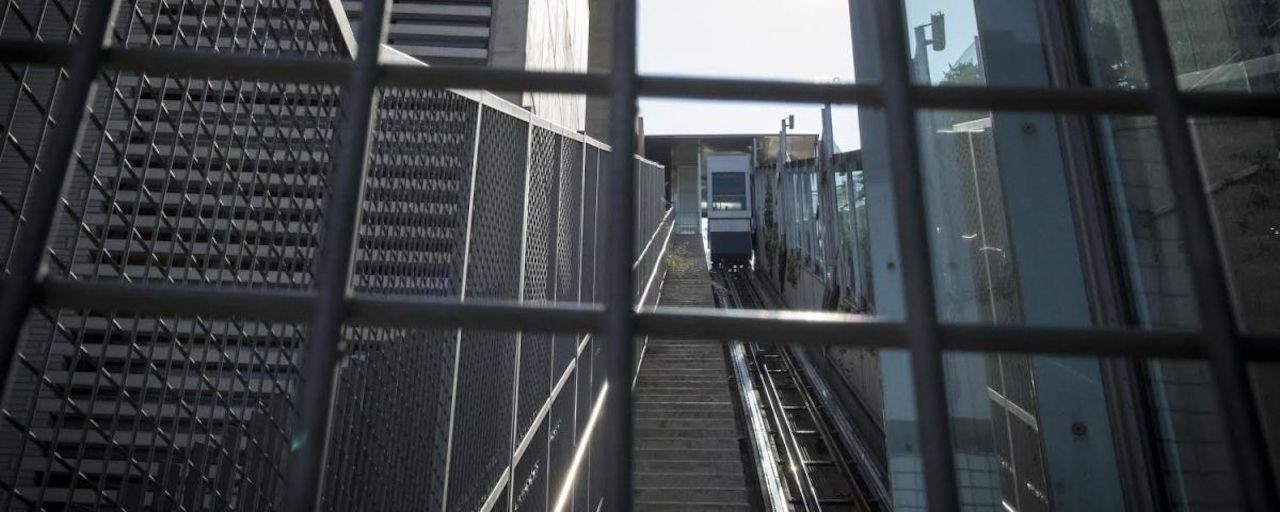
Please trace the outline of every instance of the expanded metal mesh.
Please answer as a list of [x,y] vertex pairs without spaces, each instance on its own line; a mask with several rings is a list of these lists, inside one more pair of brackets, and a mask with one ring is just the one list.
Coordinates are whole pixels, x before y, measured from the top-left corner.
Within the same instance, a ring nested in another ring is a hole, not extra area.
[[[0,510],[272,510],[280,508],[298,407],[299,366],[307,338],[304,325],[246,319],[143,315],[120,311],[36,308],[18,346],[18,369],[7,391],[0,447]],[[76,280],[170,283],[256,289],[306,290],[312,287],[340,97],[336,86],[140,74],[106,70],[100,74],[46,256],[51,275]],[[530,117],[488,97],[436,89],[384,88],[379,91],[363,188],[351,286],[354,292],[393,296],[573,302],[594,300],[597,245],[596,195],[608,150],[549,125],[530,128]],[[509,489],[516,508],[542,509],[563,482],[603,379],[591,372],[592,347],[579,364],[580,335],[349,326],[344,329],[322,503],[327,510],[474,510]],[[351,55],[323,0],[267,2],[122,2],[113,37],[118,47],[175,48],[266,55],[342,57]],[[0,265],[8,271],[46,139],[57,127],[49,116],[68,76],[60,69],[5,62],[0,94],[4,136],[0,143]],[[15,1],[4,6],[0,38],[73,42],[72,22],[83,22],[86,1]]]
[[[3,409],[7,420],[0,438],[1,509],[125,509],[264,508],[281,486],[295,383],[287,377],[296,371],[303,334],[299,326],[246,320],[140,315],[114,311],[41,309],[30,318],[19,350],[20,363]],[[209,80],[105,71],[93,100],[47,255],[50,274],[85,280],[155,281],[242,287],[298,288],[308,286],[327,168],[336,98],[334,87],[231,80]],[[216,48],[221,51],[281,55],[338,55],[315,6],[302,1],[198,8],[185,3],[129,2],[123,4],[112,40],[126,47]],[[56,69],[5,63],[0,98],[7,119],[0,148],[6,263],[23,224],[25,200],[48,136],[55,127],[48,113],[67,77]],[[87,2],[8,2],[0,37],[65,41],[72,21],[81,18]]]

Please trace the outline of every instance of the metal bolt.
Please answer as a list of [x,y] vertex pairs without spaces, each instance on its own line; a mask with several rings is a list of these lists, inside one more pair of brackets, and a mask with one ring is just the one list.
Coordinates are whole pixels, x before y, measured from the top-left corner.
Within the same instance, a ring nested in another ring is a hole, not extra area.
[[1034,124],[1030,122],[1024,122],[1021,127],[1022,132],[1029,135],[1036,133],[1036,128]]
[[1087,435],[1087,426],[1082,422],[1074,422],[1071,426],[1071,431],[1074,436],[1081,437]]

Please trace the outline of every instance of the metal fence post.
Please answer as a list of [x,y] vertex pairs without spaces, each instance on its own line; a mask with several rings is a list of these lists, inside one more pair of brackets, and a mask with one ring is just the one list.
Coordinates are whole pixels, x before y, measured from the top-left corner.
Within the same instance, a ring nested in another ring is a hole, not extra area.
[[608,286],[603,332],[610,347],[607,366],[611,393],[607,407],[609,431],[614,434],[602,457],[608,464],[605,510],[612,512],[629,512],[632,508],[632,478],[631,471],[633,426],[631,414],[632,394],[629,384],[635,356],[631,348],[635,333],[634,327],[633,284],[631,273],[634,248],[635,209],[634,156],[636,145],[634,124],[637,112],[636,35],[636,0],[619,0],[614,4],[613,53],[610,81],[610,134],[613,147],[607,202],[610,206],[608,247],[605,273]]
[[21,219],[26,223],[20,229],[9,266],[10,276],[3,281],[3,288],[0,292],[0,373],[0,404],[7,397],[24,324],[32,305],[36,284],[44,275],[43,259],[68,175],[77,154],[76,149],[83,133],[85,112],[96,91],[95,79],[103,63],[103,47],[110,44],[108,39],[118,11],[118,0],[103,0],[91,3],[67,69],[69,80],[52,113],[54,131],[41,156],[40,172],[31,177],[33,184]]
[[1212,223],[1211,212],[1188,125],[1188,113],[1178,90],[1176,73],[1160,9],[1154,0],[1131,0],[1133,14],[1157,118],[1170,180],[1180,212],[1179,219],[1185,236],[1205,347],[1237,471],[1248,509],[1260,511],[1280,510],[1273,473],[1267,458],[1266,446],[1245,360],[1238,339],[1227,280]]
[[[525,166],[523,178],[523,201],[521,227],[521,240],[519,252],[519,269],[516,301],[524,304],[526,276],[528,261],[527,255],[529,223],[529,198],[530,184],[534,170],[534,147],[535,133],[533,121],[531,117],[528,122],[526,140]],[[514,499],[514,485],[516,466],[515,452],[520,440],[519,425],[519,397],[521,360],[523,339],[523,332],[515,332],[513,355],[514,359],[512,381],[511,427],[508,463],[508,492],[507,507],[508,511],[512,510]]]
[[[468,188],[468,210],[466,219],[461,277],[459,281],[459,301],[466,301],[468,275],[470,268],[470,250],[472,234],[472,222],[474,213],[475,189],[478,170],[480,143],[485,109],[483,103],[477,102],[475,126],[470,173],[470,184]],[[448,510],[449,484],[449,476],[453,453],[454,432],[457,410],[457,394],[462,347],[463,329],[458,329],[456,333],[454,359],[450,399],[449,423],[445,451],[444,482],[442,487],[441,510]]]
[[339,124],[327,200],[324,204],[324,228],[316,277],[318,291],[301,373],[300,422],[292,440],[286,508],[300,512],[309,512],[318,508],[323,490],[323,473],[328,451],[330,423],[342,332],[358,224],[378,75],[378,57],[389,15],[385,0],[365,0],[355,62],[341,97]]
[[911,358],[912,380],[914,388],[928,507],[935,512],[959,510],[944,372],[936,309],[924,204],[912,88],[907,62],[908,54],[904,5],[900,0],[874,1],[879,25],[878,35],[880,66],[882,71],[886,132],[890,134],[889,158],[904,290],[906,339]]

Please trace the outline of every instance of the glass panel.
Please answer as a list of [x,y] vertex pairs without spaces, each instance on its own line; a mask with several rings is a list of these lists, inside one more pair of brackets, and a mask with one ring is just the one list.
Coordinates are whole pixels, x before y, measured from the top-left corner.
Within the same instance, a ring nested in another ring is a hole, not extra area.
[[[1168,329],[1194,328],[1198,324],[1195,297],[1183,238],[1154,119],[1142,117],[1110,117],[1097,121],[1103,160],[1115,218],[1115,233],[1126,280],[1123,284],[1134,324],[1149,328]],[[1275,330],[1279,295],[1274,292],[1275,269],[1271,255],[1277,250],[1275,197],[1278,189],[1267,157],[1249,161],[1245,156],[1273,151],[1272,123],[1253,120],[1194,119],[1191,123],[1201,166],[1208,178],[1208,189],[1240,322],[1245,329]],[[1158,361],[1145,364],[1141,370],[1149,388],[1145,398],[1155,416],[1153,437],[1161,460],[1166,502],[1172,507],[1183,510],[1216,509],[1239,506],[1239,497],[1226,455],[1226,435],[1217,416],[1210,373],[1205,363]],[[1275,367],[1257,366],[1252,373],[1265,432],[1274,446],[1280,411],[1264,393],[1273,388],[1278,374]]]
[[[928,111],[918,113],[919,152],[938,313],[941,322],[1086,327],[1095,323],[1076,220],[1071,171],[1064,156],[1060,120],[1049,114],[975,111]],[[1113,510],[1125,507],[1108,397],[1103,378],[1105,365],[1093,358],[953,353],[944,357],[952,439],[962,507],[967,510]],[[1025,2],[948,0],[906,0],[906,10],[915,80],[936,85],[1049,86],[1038,4]],[[924,506],[916,411],[911,403],[910,362],[905,354],[886,351],[880,354],[890,479],[896,509],[919,510]],[[877,122],[869,115],[862,124],[866,184],[885,179],[898,169],[884,168],[884,147],[875,142]],[[867,191],[871,213],[892,199],[885,191]],[[894,278],[896,256],[876,262],[876,273]],[[878,305],[890,317],[894,306],[880,301]],[[894,243],[873,233],[873,244]]]
[[741,173],[711,173],[711,179],[712,209],[719,211],[739,211],[745,209],[746,187],[746,175]]
[[[1254,119],[1194,118],[1189,123],[1210,202],[1240,328],[1246,331],[1280,331],[1280,293],[1273,284],[1279,276],[1275,260],[1280,251],[1280,185],[1276,173],[1280,126],[1274,120]],[[1196,326],[1196,307],[1183,237],[1178,226],[1179,211],[1172,197],[1153,118],[1108,118],[1098,121],[1099,142],[1113,205],[1133,322],[1152,328],[1183,328]],[[1280,71],[1276,25],[1280,12],[1277,5],[1241,0],[1181,2],[1161,0],[1161,6],[1179,84],[1183,90],[1221,90],[1239,92],[1276,92]],[[1240,499],[1226,461],[1219,455],[1225,451],[1225,435],[1213,413],[1209,374],[1203,364],[1159,362],[1144,368],[1151,382],[1153,408],[1159,415],[1157,440],[1166,470],[1165,497],[1171,507],[1189,510],[1239,506]],[[1133,21],[1127,2],[1120,0],[1083,0],[1076,3],[1083,19],[1081,44],[1096,86],[1138,89],[1147,86]],[[1276,450],[1280,410],[1266,394],[1279,377],[1275,367],[1256,366],[1252,374],[1265,433],[1270,441],[1273,467],[1280,463]]]
[[[1277,24],[1280,20],[1280,4],[1247,0],[1213,0],[1193,2],[1178,0],[1159,0],[1179,85],[1184,90],[1225,90],[1241,92],[1275,92],[1280,75],[1280,49],[1277,45]],[[1145,87],[1147,80],[1143,68],[1131,11],[1127,0],[1084,0],[1079,3],[1086,35],[1085,47],[1091,51],[1093,73],[1098,86],[1124,88]]]

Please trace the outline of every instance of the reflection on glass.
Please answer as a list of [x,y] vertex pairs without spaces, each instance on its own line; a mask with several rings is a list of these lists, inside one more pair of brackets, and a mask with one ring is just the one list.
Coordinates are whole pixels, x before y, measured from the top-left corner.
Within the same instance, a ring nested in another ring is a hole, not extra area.
[[746,189],[746,175],[740,172],[712,172],[711,177],[711,207],[717,211],[740,211],[745,210]]
[[[1280,146],[1280,125],[1271,120],[1196,118],[1190,124],[1199,166],[1203,172],[1241,329],[1256,331],[1280,331],[1280,290],[1275,285],[1280,273],[1280,178],[1277,157]],[[1111,118],[1100,120],[1098,128],[1108,173],[1136,322],[1152,328],[1183,328],[1196,326],[1196,303],[1175,203],[1162,160],[1159,136],[1154,119]],[[1179,86],[1185,90],[1219,90],[1239,92],[1277,92],[1280,66],[1280,4],[1242,0],[1215,0],[1198,2],[1160,1]],[[1165,499],[1173,509],[1207,510],[1239,507],[1240,502],[1227,454],[1227,440],[1216,415],[1209,372],[1203,363],[1163,362],[1146,365],[1152,404],[1159,416],[1156,436],[1167,481]],[[1125,2],[1118,0],[1084,0],[1079,3],[1086,20],[1082,42],[1097,86],[1142,89],[1147,86],[1132,16]],[[1265,432],[1270,436],[1273,466],[1280,462],[1275,432],[1280,431],[1280,404],[1269,398],[1280,385],[1280,370],[1257,366],[1252,373]]]
[[[1057,121],[1045,114],[971,111],[924,111],[918,113],[919,152],[938,317],[943,323],[1088,326],[1092,320]],[[959,498],[965,510],[1114,510],[1124,506],[1100,365],[1096,359],[998,354],[946,354],[944,364]],[[978,2],[971,0],[907,0],[906,7],[914,81],[936,85],[1047,85],[1048,79],[1035,2]],[[914,409],[890,405],[911,396],[912,390],[898,375],[909,375],[909,363],[897,354],[882,354],[888,460],[895,507],[903,511],[923,508]],[[864,143],[864,159],[879,162],[880,156]]]

